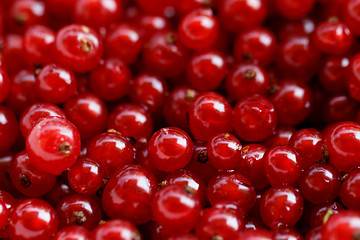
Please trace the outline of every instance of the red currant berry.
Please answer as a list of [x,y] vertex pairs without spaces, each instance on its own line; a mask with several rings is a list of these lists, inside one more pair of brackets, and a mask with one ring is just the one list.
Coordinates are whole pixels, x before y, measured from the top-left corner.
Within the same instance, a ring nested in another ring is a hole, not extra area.
[[3,40],[3,45],[1,61],[1,65],[7,73],[11,75],[16,73],[22,69],[24,67],[25,63],[23,48],[23,38],[21,35],[13,34],[9,34],[5,35]]
[[105,223],[100,225],[96,228],[95,229],[90,236],[90,240],[127,240],[131,239],[136,240],[142,240],[142,237],[136,226],[129,222],[129,221],[117,219],[118,220],[112,220],[108,221]]
[[69,185],[66,177],[62,175],[58,175],[57,180],[55,185],[51,190],[51,191],[47,193],[44,197],[44,199],[54,207],[56,208],[61,200],[67,196],[71,195],[71,194],[75,193],[71,188]]
[[80,149],[81,145],[79,132],[73,124],[64,118],[52,117],[48,117],[36,123],[29,133],[26,140],[26,150],[32,164],[37,168],[42,171],[56,175],[58,175],[73,165],[76,161],[80,153]]
[[55,210],[46,202],[40,199],[28,199],[19,203],[13,210],[10,218],[11,224],[9,224],[8,230],[10,239],[27,240],[46,240],[51,239],[52,235],[56,233],[58,226],[58,217]]
[[322,239],[327,239],[331,240],[340,239],[355,239],[359,237],[360,223],[360,215],[358,211],[345,210],[337,214],[332,215],[326,223],[322,228]]
[[4,101],[8,96],[10,91],[10,80],[7,73],[2,69],[0,69],[0,103]]
[[275,2],[276,8],[279,14],[280,14],[287,19],[291,20],[300,19],[309,13],[313,7],[314,3],[315,5],[315,0],[307,0],[300,2],[296,0],[275,0]]
[[358,167],[360,163],[360,154],[358,150],[360,146],[360,124],[353,122],[342,122],[334,125],[331,128],[325,135],[325,142],[327,151],[330,158],[330,162],[340,171],[349,171],[354,168]]
[[76,78],[72,71],[66,68],[54,64],[50,64],[41,69],[39,73],[36,78],[35,87],[36,92],[41,99],[48,102],[53,103],[63,103],[69,99],[76,94],[77,90],[76,88],[77,84],[76,82]]
[[186,71],[187,78],[190,84],[195,90],[202,91],[207,91],[214,90],[219,87],[222,81],[225,77],[227,72],[227,65],[226,60],[222,53],[212,50],[208,50],[195,53],[191,58],[187,66]]
[[344,9],[342,16],[344,23],[348,26],[352,33],[358,36],[360,33],[359,27],[360,25],[360,15],[358,11],[358,10],[360,6],[360,1],[358,0],[350,0],[343,3]]
[[73,24],[74,25],[68,25],[59,30],[59,32],[57,33],[54,45],[55,53],[57,57],[57,62],[77,72],[83,73],[89,71],[93,69],[98,65],[103,53],[103,45],[101,39],[95,31],[85,26]]
[[242,98],[236,105],[233,110],[233,117],[232,124],[234,129],[240,138],[248,142],[257,142],[262,141],[266,139],[271,136],[276,127],[277,122],[277,118],[276,114],[275,109],[272,103],[264,97],[257,95],[253,95],[246,97]]
[[222,133],[212,137],[209,141],[207,145],[207,153],[211,164],[218,169],[222,169],[226,170],[230,169],[234,169],[240,164],[242,152],[241,151],[242,146],[240,142],[236,137],[231,134],[227,133]]
[[6,206],[6,203],[4,201],[0,200],[0,229],[3,229],[6,225],[8,223],[10,211]]
[[179,40],[183,45],[190,49],[195,50],[199,50],[208,48],[212,46],[216,41],[218,37],[219,33],[219,26],[217,20],[210,9],[197,9],[184,16],[179,24],[178,30],[178,34]]
[[64,104],[63,108],[68,118],[78,129],[82,139],[89,139],[100,133],[105,129],[107,120],[107,108],[104,102],[97,96],[93,94],[89,93],[82,93],[70,99]]
[[360,185],[360,169],[357,168],[352,171],[347,175],[346,174],[346,178],[342,184],[340,190],[339,195],[343,204],[350,209],[359,210],[360,208],[358,204],[360,199],[360,191],[359,193]]
[[69,170],[67,176],[68,182],[71,188],[76,192],[83,194],[92,194],[102,187],[104,175],[102,166],[101,166],[96,162],[88,158],[84,157],[80,157],[77,161]]
[[292,228],[278,228],[273,231],[273,240],[303,240],[303,238],[301,234]]
[[19,131],[18,122],[16,116],[12,110],[10,108],[0,105],[0,120],[1,118],[0,125],[0,152],[6,151],[7,150],[14,145],[17,139]]
[[81,240],[87,240],[89,237],[90,233],[84,228],[80,226],[68,226],[70,227],[66,227],[57,232],[55,236],[54,235],[53,240],[74,240],[72,239]]
[[326,92],[333,93],[343,93],[347,91],[346,78],[347,70],[350,63],[350,57],[346,56],[329,56],[324,59],[323,64],[319,71],[319,80],[323,88]]
[[323,226],[331,215],[337,214],[344,209],[342,205],[340,203],[334,202],[332,203],[325,204],[319,205],[317,205],[313,208],[309,217],[310,226],[312,227],[316,227]]
[[237,238],[235,239],[238,240],[273,240],[271,232],[267,230],[263,229],[257,229],[255,230],[249,230],[242,232],[239,233]]
[[171,24],[167,18],[157,15],[141,14],[138,19],[137,24],[138,24],[141,36],[145,41],[148,41],[155,34],[159,32],[166,31],[168,31],[172,29]]
[[194,228],[200,216],[201,206],[199,198],[194,193],[192,189],[185,186],[177,185],[168,185],[159,190],[154,196],[152,203],[152,212],[155,219],[158,223],[166,229],[172,232],[186,232]]
[[42,102],[44,103],[36,103],[28,107],[23,113],[20,119],[20,128],[22,135],[26,138],[29,132],[34,125],[39,121],[44,118],[53,116],[61,118],[66,118],[65,114],[62,109],[55,105],[50,103]]
[[197,140],[209,140],[213,136],[220,133],[227,132],[231,132],[232,128],[231,125],[232,111],[231,106],[227,100],[221,95],[214,92],[205,92],[198,95],[190,105],[189,114],[189,124],[191,132]]
[[178,128],[174,127],[170,127],[166,128],[163,128],[154,133],[149,142],[148,147],[149,155],[151,163],[158,169],[168,172],[182,168],[183,168],[188,164],[192,157],[194,144],[191,139],[186,132]]
[[359,94],[360,92],[360,78],[359,74],[360,70],[360,54],[357,54],[351,59],[350,64],[347,71],[347,79],[346,77],[348,89],[351,97],[358,101],[360,100]]
[[268,227],[273,228],[284,226],[292,227],[297,223],[301,216],[303,211],[303,199],[299,191],[291,186],[284,185],[282,186],[272,187],[268,190],[265,193],[262,197],[260,203],[260,211],[261,217],[263,221]]
[[120,169],[119,169],[112,175],[103,192],[102,199],[102,205],[103,209],[110,218],[115,219],[126,219],[137,225],[145,223],[152,219],[151,204],[152,199],[157,189],[158,185],[156,178],[152,173],[139,165],[128,165]]
[[90,86],[94,93],[103,99],[108,101],[112,101],[120,99],[128,94],[130,85],[131,75],[130,69],[128,67],[122,60],[115,58],[111,58],[105,60],[103,64],[91,72],[90,79]]

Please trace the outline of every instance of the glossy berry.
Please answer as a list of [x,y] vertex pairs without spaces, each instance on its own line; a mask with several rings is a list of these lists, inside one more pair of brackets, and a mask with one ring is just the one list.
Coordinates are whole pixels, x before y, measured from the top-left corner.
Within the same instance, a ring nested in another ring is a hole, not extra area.
[[103,64],[91,72],[90,79],[90,86],[94,93],[99,96],[103,99],[108,101],[112,101],[120,99],[128,94],[129,90],[131,77],[131,73],[128,67],[122,60],[115,58],[105,59]]
[[264,156],[267,149],[265,146],[258,144],[250,144],[242,147],[242,159],[240,163],[237,167],[237,170],[246,177],[248,177],[255,189],[259,189],[263,188],[269,184],[265,174],[265,161]]
[[123,9],[121,2],[114,0],[80,0],[75,3],[73,18],[76,23],[84,24],[84,25],[98,29],[102,27],[106,27],[112,23],[117,21],[121,18]]
[[128,221],[120,219],[115,219],[117,220],[112,220],[105,222],[107,223],[102,224],[95,228],[93,232],[91,233],[90,240],[126,240],[131,239],[138,240],[142,240],[142,237],[139,231],[136,227],[136,226],[131,223]]
[[185,186],[175,185],[168,185],[159,190],[155,195],[152,201],[152,212],[155,220],[166,229],[173,232],[186,232],[194,228],[197,221],[200,216],[201,206],[200,201],[198,197],[194,195],[193,190]]
[[242,154],[241,150],[242,146],[240,142],[236,137],[231,134],[227,133],[223,133],[216,135],[210,139],[207,145],[207,153],[211,164],[218,169],[235,169],[239,164],[241,160],[241,156]]
[[125,137],[120,134],[116,132],[105,132],[107,133],[102,133],[92,138],[88,145],[87,152],[87,156],[98,163],[104,168],[104,177],[111,175],[116,169],[133,162],[134,158],[134,154],[133,149],[131,144]]
[[151,163],[158,169],[168,172],[182,168],[186,166],[191,159],[193,153],[193,149],[194,145],[191,139],[187,133],[180,129],[175,127],[169,127],[167,128],[163,128],[154,133],[149,142],[148,147],[149,155]]
[[273,133],[264,143],[265,146],[269,147],[285,145],[288,145],[289,141],[292,136],[296,131],[296,129],[292,127],[288,126],[278,126]]
[[151,116],[147,110],[143,107],[137,104],[130,103],[126,104],[121,104],[115,107],[109,116],[107,125],[108,129],[113,129],[117,131],[126,137],[132,138],[136,141],[140,140],[140,141],[149,139],[153,131],[153,122]]
[[76,161],[80,153],[80,136],[78,131],[73,124],[64,118],[52,117],[48,117],[38,122],[30,131],[26,140],[26,150],[32,164],[38,169],[51,174],[58,175],[73,165]]
[[60,201],[65,197],[75,193],[71,188],[66,177],[62,175],[59,175],[57,178],[55,186],[44,196],[44,199],[49,203],[55,208],[56,208]]
[[7,97],[9,95],[10,89],[10,80],[7,73],[2,69],[0,69],[0,103],[4,101]]
[[6,203],[4,201],[0,200],[0,228],[3,229],[4,227],[8,222],[10,211],[6,206]]
[[300,2],[296,0],[275,0],[275,5],[278,12],[284,17],[291,20],[300,19],[310,12],[315,2],[315,0],[306,0],[302,2]]
[[50,64],[41,69],[39,73],[36,78],[35,87],[36,92],[41,99],[48,102],[57,104],[59,103],[63,103],[69,99],[76,94],[76,78],[73,72],[68,69],[55,64]]
[[79,132],[82,139],[89,139],[100,133],[104,130],[106,126],[107,116],[107,108],[104,102],[97,96],[93,94],[89,93],[82,93],[70,99],[64,104],[63,108],[65,112],[67,117],[77,128]]
[[56,209],[57,214],[59,221],[59,229],[67,226],[76,225],[82,226],[88,230],[91,230],[97,226],[102,217],[101,210],[99,206],[91,197],[83,195],[78,194],[74,194],[66,197],[61,200]]
[[323,227],[322,230],[322,235],[323,239],[335,240],[336,239],[355,239],[359,237],[360,223],[360,216],[359,212],[355,211],[347,210],[349,211],[343,211],[338,214],[332,215]]
[[256,197],[256,193],[253,187],[248,179],[242,175],[236,172],[228,172],[226,173],[220,173],[214,176],[209,182],[207,186],[207,197],[210,203],[210,204],[214,205],[216,203],[224,200],[229,201],[236,202],[237,205],[247,213],[255,203]]
[[144,41],[148,41],[152,36],[158,32],[164,31],[168,31],[172,28],[169,20],[166,18],[160,15],[146,14],[141,14],[139,17],[137,22],[136,22],[139,27],[140,34],[142,38]]
[[296,240],[303,240],[303,238],[301,234],[292,228],[280,228],[273,231],[273,239],[276,240],[283,240],[287,239]]
[[236,39],[234,43],[234,55],[237,61],[242,62],[249,62],[257,64],[261,66],[266,66],[273,62],[275,58],[277,47],[277,41],[275,36],[272,32],[267,29],[263,28],[254,28],[246,31],[240,34]]
[[143,42],[140,34],[140,30],[133,26],[129,24],[118,24],[110,29],[106,36],[104,47],[105,47],[105,52],[108,57],[115,57],[119,58],[125,62],[129,64],[134,63],[137,59],[140,52],[143,46]]
[[337,214],[345,208],[339,203],[335,202],[331,203],[331,202],[326,204],[316,205],[311,211],[311,213],[309,217],[310,218],[309,222],[311,227],[315,227],[322,226],[326,223],[330,216],[333,215]]
[[325,164],[315,164],[307,170],[300,176],[299,180],[299,184],[301,192],[305,199],[313,203],[318,204],[330,202],[334,200],[338,193],[340,186],[340,175],[337,169],[331,165]]
[[279,84],[275,93],[270,99],[273,104],[274,104],[278,119],[278,122],[283,124],[294,125],[298,124],[304,120],[309,115],[312,105],[312,99],[311,92],[307,85],[297,82],[291,80],[289,81],[284,81]]
[[203,50],[195,53],[190,59],[186,69],[186,73],[188,80],[190,84],[195,90],[202,91],[208,91],[213,90],[219,87],[223,79],[225,78],[227,70],[227,65],[226,60],[222,53],[212,50]]
[[257,229],[255,230],[249,230],[242,232],[239,233],[237,239],[238,240],[251,240],[258,239],[265,240],[269,240],[273,239],[272,236],[271,232],[267,230],[261,229]]
[[225,240],[229,240],[234,239],[238,232],[244,229],[244,221],[241,216],[238,216],[235,212],[224,209],[219,209],[214,207],[212,208],[204,209],[200,218],[195,228],[196,237],[197,235],[201,239],[213,239],[220,238]]
[[335,20],[334,22],[330,21],[321,23],[317,26],[314,32],[313,39],[314,44],[318,49],[324,53],[328,54],[333,55],[343,54],[349,51],[353,41],[353,37],[348,27],[344,24]]
[[324,117],[326,122],[329,123],[333,123],[345,121],[353,121],[355,120],[355,116],[358,110],[359,106],[357,101],[356,101],[347,94],[337,94],[335,95],[329,96],[323,104],[324,104]]
[[359,134],[360,130],[360,124],[353,122],[343,122],[333,125],[331,128],[326,134],[325,139],[326,148],[330,158],[330,162],[340,171],[349,171],[356,167],[360,164],[360,160],[357,149],[359,148],[360,144],[360,138]]
[[0,125],[0,152],[7,150],[14,145],[17,139],[18,134],[19,130],[18,123],[16,116],[12,110],[10,108],[0,105],[0,120],[1,118]]
[[301,166],[305,169],[316,163],[319,160],[323,159],[324,142],[324,138],[321,133],[316,130],[317,129],[307,128],[308,129],[303,129],[295,132],[291,137],[289,141],[289,146],[293,148],[301,157]]
[[284,186],[272,187],[266,191],[262,197],[260,201],[260,211],[261,217],[263,221],[267,226],[271,228],[275,228],[283,226],[287,226],[291,227],[295,225],[300,218],[302,214],[303,210],[303,199],[300,193],[297,189],[287,185],[282,185]]
[[156,178],[152,173],[139,165],[128,165],[120,169],[119,169],[112,175],[103,192],[102,199],[102,207],[108,216],[113,219],[126,219],[137,225],[148,222],[152,218],[151,207],[151,202],[153,197],[156,192],[158,185]]
[[360,15],[357,11],[360,5],[360,1],[358,0],[350,0],[345,3],[344,4],[344,8],[342,16],[344,23],[348,26],[352,33],[358,36],[360,33],[359,29],[358,28],[360,25]]
[[194,50],[198,50],[205,49],[210,47],[214,44],[218,37],[219,31],[219,26],[217,20],[210,9],[198,9],[191,12],[184,16],[179,24],[178,30],[178,34],[179,40],[183,45],[190,49]]
[[55,105],[50,103],[44,102],[39,102],[41,103],[36,103],[28,107],[23,113],[20,119],[20,130],[23,136],[26,137],[33,126],[39,121],[44,118],[53,116],[61,118],[66,118],[65,114],[62,109]]
[[346,177],[344,181],[341,185],[339,195],[343,204],[350,209],[359,210],[358,202],[359,202],[360,197],[358,189],[360,188],[360,171],[359,169],[355,169],[349,173]]
[[234,129],[239,137],[244,140],[248,142],[257,142],[262,141],[266,139],[271,136],[276,127],[277,123],[277,118],[276,114],[275,109],[272,103],[264,97],[257,95],[254,95],[242,98],[235,106],[233,112],[233,117],[232,124]]
[[69,170],[67,176],[70,187],[76,192],[84,194],[92,194],[102,187],[104,175],[103,171],[103,167],[96,162],[88,158],[84,157],[80,157],[77,161]]
[[54,47],[55,53],[57,57],[57,62],[77,72],[83,73],[93,69],[98,65],[103,53],[103,45],[102,41],[98,35],[95,31],[83,25],[72,24],[74,25],[68,25],[59,30],[56,36]]
[[9,172],[11,180],[13,184],[19,191],[27,196],[34,197],[39,197],[45,194],[51,190],[54,186],[56,181],[56,176],[39,170],[32,165],[31,161],[25,151],[21,151],[23,152],[18,153],[11,163]]
[[199,93],[192,88],[184,86],[182,86],[173,89],[169,94],[164,104],[163,110],[163,114],[167,123],[174,126],[184,129],[188,129],[188,112],[191,104],[194,99]]
[[232,32],[237,33],[261,25],[265,18],[267,13],[267,10],[265,5],[265,1],[261,0],[225,0],[219,2],[219,17],[221,22],[225,29]]
[[66,227],[58,231],[54,237],[53,236],[53,240],[69,240],[73,239],[82,240],[86,240],[88,239],[90,234],[89,231],[84,228],[80,226],[68,226],[70,227]]
[[235,100],[239,100],[243,97],[248,95],[259,94],[265,96],[270,86],[270,82],[269,78],[267,74],[263,68],[257,65],[243,63],[245,64],[239,64],[234,67],[229,73],[226,80],[226,89],[229,95]]
[[348,67],[346,78],[349,95],[356,100],[359,101],[360,99],[359,95],[360,91],[360,79],[359,75],[360,69],[360,54],[355,54],[357,55],[353,56]]
[[347,90],[346,77],[348,67],[350,63],[350,57],[346,56],[329,56],[324,59],[324,62],[319,71],[319,80],[324,90],[330,93],[342,93]]
[[55,210],[46,202],[40,199],[28,199],[19,203],[13,210],[10,217],[11,224],[9,225],[8,230],[9,235],[10,239],[29,240],[45,240],[49,239],[56,233],[58,226],[58,217]]
[[204,92],[196,97],[190,106],[189,113],[189,124],[191,132],[194,137],[199,140],[209,140],[213,136],[219,133],[227,132],[231,132],[231,120],[232,114],[231,107],[228,101],[221,95],[217,93],[213,92]]

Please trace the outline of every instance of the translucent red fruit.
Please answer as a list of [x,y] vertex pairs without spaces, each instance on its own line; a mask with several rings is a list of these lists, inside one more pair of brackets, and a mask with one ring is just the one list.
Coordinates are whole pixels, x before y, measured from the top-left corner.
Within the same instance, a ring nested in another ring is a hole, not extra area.
[[242,98],[236,105],[233,110],[233,117],[232,124],[234,129],[240,138],[248,142],[259,142],[264,140],[271,136],[276,127],[277,123],[277,118],[276,114],[275,109],[272,103],[264,97],[257,95],[254,95]]
[[73,165],[76,161],[80,153],[81,142],[79,132],[73,124],[64,118],[52,117],[47,117],[36,124],[30,131],[26,140],[26,150],[33,165],[40,170],[51,174],[58,175]]
[[103,44],[101,39],[97,33],[93,30],[83,25],[71,24],[73,25],[67,25],[61,29],[59,31],[56,36],[54,47],[55,53],[57,57],[57,62],[63,65],[68,67],[76,72],[83,73],[89,71],[93,69],[98,65],[103,53]]
[[315,0],[307,0],[300,2],[296,0],[276,0],[275,2],[277,11],[284,17],[291,20],[300,19],[310,12],[313,7],[314,3],[315,5]]
[[14,145],[17,139],[19,131],[18,123],[17,118],[14,112],[10,108],[0,105],[0,120],[1,118],[0,125],[0,152],[7,150]]
[[210,9],[198,9],[189,13],[183,17],[179,25],[178,29],[178,33],[179,41],[185,46],[190,49],[199,50],[208,48],[214,44],[218,37],[219,31],[219,26],[217,20]]
[[164,187],[157,191],[152,201],[152,213],[156,221],[162,226],[166,229],[172,232],[186,232],[194,228],[200,216],[201,209],[201,205],[198,196],[194,195],[193,190],[185,186],[175,185],[169,185]]
[[16,239],[39,240],[44,240],[51,239],[52,235],[56,234],[58,227],[58,218],[54,209],[46,202],[40,199],[28,199],[19,203],[13,210],[10,217],[11,224],[9,224],[8,230],[10,239]]
[[194,137],[199,140],[207,141],[214,135],[225,132],[231,132],[232,128],[231,125],[232,111],[231,106],[227,100],[221,95],[217,93],[213,92],[205,92],[198,95],[191,104],[189,110],[189,124],[191,132]]
[[334,124],[326,134],[325,139],[326,148],[331,162],[339,171],[349,171],[359,166],[360,162],[360,154],[358,150],[360,147],[360,124],[353,122],[342,122],[340,123]]
[[339,194],[341,201],[345,206],[351,209],[358,210],[360,209],[358,202],[359,202],[360,198],[360,190],[359,192],[360,186],[360,169],[355,169],[349,173],[346,177],[341,186]]
[[357,55],[353,56],[348,67],[346,78],[347,82],[348,90],[351,97],[358,101],[360,100],[360,79],[359,75],[360,69],[360,54],[355,54]]
[[0,69],[0,103],[4,101],[7,97],[9,95],[10,89],[10,80],[8,76],[7,72],[3,71],[5,70]]
[[115,219],[117,220],[112,220],[108,221],[105,223],[100,225],[94,229],[90,236],[90,240],[114,240],[114,235],[117,240],[125,240],[129,239],[128,235],[131,239],[142,240],[142,236],[139,231],[136,227],[135,225],[128,221],[120,219]]
[[126,219],[137,225],[148,222],[152,218],[151,207],[151,201],[158,187],[157,181],[154,175],[149,171],[139,165],[128,165],[119,169],[112,175],[103,192],[102,197],[102,207],[108,216],[113,219],[117,218]]
[[54,237],[53,236],[53,240],[72,240],[70,239],[84,240],[88,239],[90,234],[86,229],[80,226],[68,226],[70,227],[66,227],[58,231]]
[[182,168],[183,168],[188,164],[192,157],[194,144],[191,139],[186,132],[178,128],[174,127],[166,127],[168,128],[163,128],[154,133],[149,142],[148,147],[149,155],[151,163],[158,169],[168,172]]
[[360,223],[360,215],[358,211],[346,210],[348,211],[343,211],[338,214],[333,214],[322,228],[322,233],[323,239],[335,240],[336,239],[355,239],[359,237]]
[[260,201],[260,211],[261,217],[263,221],[268,227],[273,228],[281,227],[285,226],[291,227],[295,225],[301,217],[303,210],[303,199],[298,189],[287,185],[281,185],[283,186],[272,187],[265,192]]

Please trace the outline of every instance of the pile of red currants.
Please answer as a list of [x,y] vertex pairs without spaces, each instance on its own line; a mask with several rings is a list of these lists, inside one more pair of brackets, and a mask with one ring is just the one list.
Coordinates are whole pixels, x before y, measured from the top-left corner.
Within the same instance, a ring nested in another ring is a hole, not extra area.
[[314,240],[360,240],[360,0],[0,0],[0,239],[19,240]]

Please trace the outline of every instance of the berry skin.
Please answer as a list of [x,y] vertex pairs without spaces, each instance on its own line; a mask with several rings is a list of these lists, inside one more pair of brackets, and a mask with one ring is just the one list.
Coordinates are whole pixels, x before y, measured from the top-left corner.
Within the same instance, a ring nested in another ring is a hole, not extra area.
[[101,209],[97,203],[89,196],[76,194],[65,197],[61,200],[56,209],[57,215],[59,219],[59,229],[63,228],[67,226],[78,225],[90,230],[94,229],[98,224],[102,217]]
[[231,125],[232,111],[231,106],[227,100],[221,95],[217,93],[213,92],[205,92],[198,95],[191,104],[189,110],[189,124],[192,135],[198,140],[207,141],[213,136],[220,133],[227,132],[231,132],[232,128]]
[[273,133],[264,143],[265,146],[270,147],[277,146],[288,145],[290,140],[292,136],[296,131],[296,129],[292,127],[288,126],[279,126]]
[[77,93],[76,86],[76,78],[73,72],[68,69],[55,64],[50,64],[41,69],[36,79],[35,85],[35,89],[38,96],[43,100],[52,103],[56,104],[63,103],[72,97]]
[[87,152],[87,156],[98,163],[104,168],[104,177],[110,176],[118,168],[122,167],[127,164],[132,163],[134,159],[134,152],[133,148],[131,144],[125,137],[120,134],[116,132],[105,132],[107,133],[102,133],[92,138],[88,145]]
[[242,63],[235,66],[229,73],[225,82],[227,91],[230,96],[231,97],[236,100],[240,100],[243,97],[248,95],[259,94],[265,96],[267,93],[270,86],[270,82],[269,78],[267,74],[263,68],[257,65],[253,64]]
[[359,192],[360,186],[360,169],[357,168],[352,171],[347,175],[345,180],[344,181],[341,185],[340,191],[339,194],[341,201],[345,206],[351,209],[358,210],[360,209],[359,204],[360,196]]
[[90,234],[89,233],[86,229],[80,226],[68,226],[70,227],[66,227],[58,231],[54,237],[53,240],[74,240],[72,239],[81,240],[86,240],[88,239]]
[[65,114],[62,109],[55,105],[50,103],[44,102],[39,102],[41,103],[36,103],[28,107],[23,113],[20,119],[20,130],[23,136],[26,137],[33,126],[39,121],[44,118],[53,116],[61,118],[66,118]]
[[63,108],[66,114],[68,119],[76,126],[79,132],[82,139],[89,139],[100,133],[105,129],[107,120],[107,108],[105,104],[97,95],[90,93],[82,93],[70,99],[64,104]]
[[136,226],[129,222],[129,221],[118,219],[114,220],[112,220],[105,222],[107,223],[102,224],[95,228],[93,232],[91,234],[89,240],[142,240],[142,237]]
[[305,199],[315,204],[320,204],[330,202],[334,200],[338,193],[340,186],[340,174],[334,166],[326,164],[315,164],[307,170],[300,176],[299,180],[299,184],[301,192]]
[[197,221],[200,216],[201,209],[201,205],[198,196],[194,195],[192,189],[185,186],[177,185],[169,185],[160,189],[154,196],[152,203],[152,211],[154,219],[161,225],[166,229],[172,232],[186,232],[194,228]]
[[127,165],[122,168],[117,170],[111,177],[104,190],[102,196],[102,205],[103,209],[110,218],[115,219],[126,219],[137,225],[145,223],[152,219],[151,204],[152,199],[157,189],[158,185],[156,178],[151,172],[139,165]]
[[234,202],[242,209],[247,213],[255,203],[256,197],[256,193],[253,187],[248,179],[242,175],[236,172],[228,172],[226,173],[221,173],[214,176],[209,182],[207,186],[207,197],[211,205],[213,205],[219,202],[224,200]]
[[316,227],[323,226],[331,215],[333,215],[337,214],[344,209],[342,205],[340,203],[334,202],[333,203],[329,203],[320,205],[315,205],[317,206],[313,208],[309,217],[310,226],[312,227]]
[[347,73],[346,77],[348,90],[351,97],[358,101],[360,100],[360,94],[359,96],[360,90],[360,79],[359,75],[360,69],[360,54],[355,54],[357,55],[353,56],[350,62],[350,65],[348,66]]
[[330,162],[340,171],[349,171],[359,166],[360,162],[360,156],[358,150],[360,146],[360,124],[353,122],[342,122],[334,125],[331,128],[326,134],[325,139],[326,148],[328,152],[330,158]]
[[10,80],[8,76],[7,72],[2,69],[0,69],[0,103],[4,101],[7,97],[9,95],[10,89]]
[[279,146],[268,149],[264,157],[265,159],[265,169],[266,175],[271,185],[275,185],[288,184],[295,185],[300,175],[302,170],[301,161],[301,157],[297,154],[295,150],[287,146]]
[[360,32],[359,28],[360,24],[360,15],[358,11],[358,10],[360,6],[360,1],[358,0],[350,0],[343,3],[341,3],[345,5],[342,17],[344,22],[349,28],[353,34],[359,36]]
[[32,164],[38,169],[51,174],[58,175],[73,165],[76,161],[80,153],[80,147],[81,145],[79,132],[73,124],[66,119],[55,117],[48,117],[36,123],[29,133],[26,140],[26,150]]
[[90,86],[94,93],[100,97],[105,100],[110,101],[118,100],[127,95],[130,87],[131,73],[127,65],[121,60],[117,58],[111,58],[105,60],[100,66],[91,72],[90,79]]
[[95,31],[83,25],[71,24],[73,25],[68,25],[59,30],[56,36],[54,46],[55,55],[57,56],[57,62],[77,72],[82,73],[89,71],[93,69],[98,65],[103,53],[103,44],[101,39]]
[[240,164],[242,152],[241,151],[242,146],[240,142],[236,137],[231,134],[227,133],[224,133],[213,136],[209,141],[207,145],[207,151],[209,159],[211,164],[218,169],[228,170],[229,169],[234,169]]
[[276,127],[277,122],[277,118],[276,114],[275,109],[272,103],[264,97],[257,95],[253,95],[246,97],[242,98],[236,105],[233,110],[233,117],[232,124],[234,129],[239,137],[244,140],[248,142],[259,142],[264,140],[271,136]]
[[5,202],[1,200],[0,201],[0,229],[3,229],[6,225],[8,222],[10,211],[10,209],[8,209]]
[[222,81],[225,77],[227,72],[227,65],[226,60],[222,53],[214,50],[204,50],[195,53],[190,59],[186,69],[186,75],[190,84],[195,90],[202,91],[210,91],[215,89],[219,87]]
[[92,194],[102,187],[104,175],[102,166],[101,166],[96,162],[88,158],[84,157],[80,157],[77,161],[69,170],[67,176],[70,187],[76,192],[83,194]]
[[48,173],[43,172],[39,170],[32,165],[31,161],[25,151],[21,151],[23,152],[18,153],[16,157],[12,160],[9,172],[11,180],[13,184],[19,191],[27,196],[34,197],[39,197],[45,194],[51,190],[54,186],[56,181],[56,176]]
[[258,229],[254,230],[249,230],[242,232],[239,233],[237,238],[235,239],[238,240],[255,240],[259,239],[260,240],[273,240],[271,232],[267,230],[263,229]]
[[219,33],[219,26],[217,20],[210,9],[198,9],[189,13],[183,17],[179,25],[178,29],[178,33],[179,41],[185,46],[190,49],[194,50],[198,50],[205,49],[210,47],[214,44],[218,37]]
[[28,199],[19,203],[13,210],[10,217],[11,224],[9,225],[8,230],[10,239],[25,240],[46,240],[51,239],[52,235],[56,233],[58,226],[58,218],[54,209],[46,202],[42,200],[38,199]]
[[344,24],[340,22],[333,22],[329,21],[318,24],[314,32],[313,39],[314,45],[321,51],[326,54],[335,55],[343,54],[349,51],[353,41],[353,37],[348,27]]
[[299,190],[287,185],[281,185],[283,186],[272,187],[265,192],[260,201],[260,211],[261,217],[263,221],[267,226],[271,228],[275,228],[285,226],[291,227],[295,225],[300,218],[302,214],[303,210],[303,199],[299,191]]
[[142,141],[147,140],[150,138],[153,131],[153,122],[150,113],[143,107],[137,104],[131,103],[124,103],[126,104],[121,104],[115,107],[110,114],[108,120],[108,129],[113,129],[117,131],[126,137],[132,138],[136,141]]
[[339,56],[329,56],[324,59],[324,62],[319,71],[319,80],[324,90],[330,93],[343,93],[347,91],[347,86],[346,82],[347,78],[346,76],[348,67],[350,63],[350,56]]
[[290,20],[293,20],[300,19],[306,15],[308,13],[309,13],[315,3],[315,0],[307,0],[300,2],[296,0],[275,0],[275,3],[277,11],[284,17]]
[[0,126],[0,152],[2,152],[7,150],[14,145],[17,139],[19,130],[18,123],[16,116],[12,110],[10,108],[0,105],[0,119],[1,117]]
[[359,237],[360,223],[360,215],[358,211],[346,210],[348,211],[343,211],[338,214],[333,214],[322,228],[322,239],[334,240],[343,239],[356,239]]
[[151,162],[157,169],[168,172],[179,169],[184,167],[188,164],[191,159],[193,153],[193,149],[194,145],[191,139],[186,132],[178,128],[174,127],[170,127],[166,128],[163,128],[154,133],[149,141],[148,148],[150,160]]

